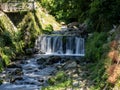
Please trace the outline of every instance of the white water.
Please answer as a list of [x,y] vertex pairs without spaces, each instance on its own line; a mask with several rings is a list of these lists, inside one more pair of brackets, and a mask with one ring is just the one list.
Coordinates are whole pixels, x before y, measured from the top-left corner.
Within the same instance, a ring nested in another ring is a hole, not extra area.
[[66,56],[84,56],[85,52],[84,51],[84,39],[80,37],[72,36],[39,36],[37,40],[36,41],[35,45],[35,49],[39,50],[41,52],[45,54],[43,55],[51,55]]

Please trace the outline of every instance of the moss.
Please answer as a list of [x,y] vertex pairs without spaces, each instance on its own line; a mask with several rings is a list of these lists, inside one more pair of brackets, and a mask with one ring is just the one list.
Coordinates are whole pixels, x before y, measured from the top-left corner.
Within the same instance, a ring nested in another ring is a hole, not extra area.
[[70,81],[69,79],[65,81],[52,86],[44,87],[42,87],[42,90],[65,90],[66,87],[70,87],[71,85],[71,79]]
[[43,30],[45,30],[47,26],[51,25],[53,28],[53,30],[60,30],[61,26],[55,19],[53,16],[43,11],[43,10],[42,6],[38,3],[37,4],[39,8],[37,8],[35,13],[38,18],[39,21],[41,25]]
[[60,72],[57,72],[55,76],[51,77],[48,81],[49,84],[52,85],[57,84],[55,83],[64,82],[66,80],[66,76],[64,72],[62,71],[58,71]]
[[65,89],[67,87],[71,86],[71,84],[72,80],[66,76],[68,75],[64,73],[66,72],[60,71],[58,72],[57,72],[55,76],[51,77],[48,81],[48,84],[51,86],[43,87],[42,86],[42,90],[58,90]]
[[[54,31],[52,30],[55,29],[55,30],[59,28],[60,24],[55,21],[55,18],[50,15],[45,13],[42,9],[40,5],[38,5],[38,7],[35,11],[31,12],[28,12],[24,17],[22,21],[18,24],[17,29],[15,26],[6,14],[1,11],[0,12],[0,42],[3,42],[1,43],[0,44],[0,58],[2,58],[2,60],[5,64],[6,65],[7,65],[12,61],[10,60],[16,57],[16,53],[24,53],[24,50],[23,50],[26,46],[26,48],[33,47],[34,45],[35,40],[37,36],[42,34],[45,32],[43,31],[48,32]],[[2,62],[0,62],[0,70],[3,70],[3,66],[4,66]]]
[[43,11],[42,10],[41,6],[39,5],[41,4],[35,3],[39,6],[38,7],[35,11],[29,12],[26,14],[22,21],[22,22],[19,23],[17,27],[18,27],[20,34],[19,33],[20,38],[19,36],[19,41],[24,42],[23,46],[24,48],[27,47],[33,47],[34,45],[35,40],[37,36],[42,34],[45,33],[50,34],[54,29],[58,29],[60,25],[60,24],[55,21],[55,17],[54,19],[51,15],[47,14]]
[[[2,62],[0,64],[0,70],[3,70],[3,68],[6,64],[7,65],[12,61],[10,59],[14,57],[15,53],[15,44],[13,43],[15,36],[16,31],[17,33],[17,29],[10,20],[7,16],[7,15],[2,12],[0,12],[1,13],[0,22],[0,40],[2,43],[0,45],[0,57],[2,58]],[[4,62],[4,66],[3,64]]]
[[6,31],[7,31],[12,35],[16,34],[14,33],[17,32],[17,29],[11,21],[7,16],[7,15],[2,12],[1,11],[0,23],[0,27],[4,28],[1,30]]
[[3,66],[2,59],[0,59],[0,73],[3,69]]
[[23,43],[21,46],[24,48],[24,47],[28,47],[28,48],[34,45],[35,38],[39,35],[42,34],[42,29],[40,28],[39,27],[36,21],[35,22],[35,17],[33,13],[32,12],[28,12],[26,16],[25,14],[24,20],[23,18],[22,22],[17,26],[19,30],[18,36],[19,34],[19,41]]

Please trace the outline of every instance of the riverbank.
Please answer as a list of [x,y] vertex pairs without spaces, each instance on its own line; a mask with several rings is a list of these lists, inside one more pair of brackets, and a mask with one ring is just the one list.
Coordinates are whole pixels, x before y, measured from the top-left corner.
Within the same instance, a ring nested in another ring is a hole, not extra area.
[[88,72],[86,68],[87,63],[83,61],[79,61],[73,58],[62,58],[58,56],[43,57],[45,58],[38,56],[40,57],[33,57],[25,60],[21,60],[14,63],[6,68],[5,71],[2,72],[0,76],[3,81],[3,83],[0,87],[1,90],[20,90],[18,89],[24,90],[22,89],[29,90],[38,90],[40,89],[45,90],[43,89],[52,90],[49,88],[54,88],[52,89],[59,88],[55,90],[61,90],[63,87],[64,89],[66,88],[69,90],[78,90],[82,89],[84,90],[84,88],[89,88],[90,83],[87,82],[89,82],[86,77],[88,77]]

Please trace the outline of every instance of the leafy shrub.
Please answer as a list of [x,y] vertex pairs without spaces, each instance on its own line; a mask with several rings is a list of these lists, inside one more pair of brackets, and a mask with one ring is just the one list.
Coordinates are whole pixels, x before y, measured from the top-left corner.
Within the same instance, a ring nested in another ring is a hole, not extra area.
[[103,32],[100,33],[96,32],[94,33],[93,34],[90,38],[89,36],[88,39],[86,42],[86,57],[85,55],[86,60],[93,62],[96,61],[100,60],[104,52],[105,53],[107,51],[108,47],[106,46],[107,47],[103,48],[103,43],[104,45],[107,41],[107,33]]
[[65,73],[66,72],[60,71],[58,72],[57,72],[55,76],[51,77],[48,81],[48,82],[50,86],[44,87],[43,86],[42,90],[60,90],[71,85],[72,80],[69,78],[67,76]]

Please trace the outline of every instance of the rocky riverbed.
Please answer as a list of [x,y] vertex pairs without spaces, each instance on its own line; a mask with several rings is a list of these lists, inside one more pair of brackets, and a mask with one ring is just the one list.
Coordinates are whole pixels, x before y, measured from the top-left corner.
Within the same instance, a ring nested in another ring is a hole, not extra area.
[[[87,62],[84,62],[80,63],[78,58],[77,60],[74,58],[62,58],[58,56],[52,56],[46,57],[42,56],[35,56],[28,59],[22,60],[20,60],[16,62],[14,62],[10,65],[0,74],[0,78],[3,82],[2,86],[1,84],[0,86],[0,90],[41,90],[41,88],[45,86],[49,86],[48,80],[52,77],[55,76],[56,73],[60,71],[64,71],[66,73],[67,77],[70,77],[72,81],[71,85],[72,85],[71,87],[67,87],[67,90],[89,90],[88,87],[89,87],[87,79],[84,78],[87,77],[88,73],[87,70],[83,71],[85,67],[86,63]],[[57,90],[61,90],[61,89],[59,89]],[[62,90],[65,90],[63,88]]]

